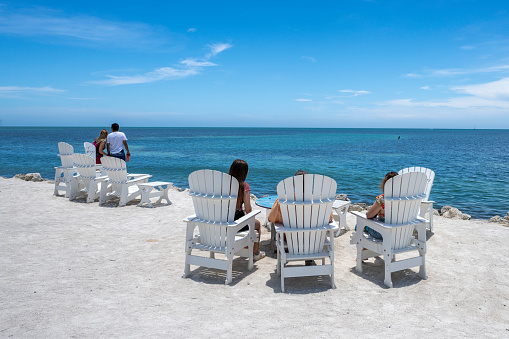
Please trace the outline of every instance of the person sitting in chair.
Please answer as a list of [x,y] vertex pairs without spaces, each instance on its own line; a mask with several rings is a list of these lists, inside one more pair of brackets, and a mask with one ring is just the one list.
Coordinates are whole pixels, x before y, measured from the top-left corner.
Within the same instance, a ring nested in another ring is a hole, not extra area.
[[[268,218],[269,222],[282,224],[284,227],[284,224],[281,210],[279,200],[279,198],[277,198],[272,207],[268,215]],[[294,176],[296,176],[308,174],[308,172],[302,170],[298,170],[295,174]],[[306,266],[316,265],[316,263],[312,260],[306,260],[305,262]],[[331,212],[329,223],[332,222],[333,218],[333,213]]]

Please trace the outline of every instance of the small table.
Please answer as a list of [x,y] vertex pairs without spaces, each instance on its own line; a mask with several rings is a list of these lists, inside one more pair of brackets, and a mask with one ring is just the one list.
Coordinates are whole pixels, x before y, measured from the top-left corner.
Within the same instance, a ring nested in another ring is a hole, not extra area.
[[267,228],[268,222],[268,216],[269,212],[278,196],[276,195],[270,195],[272,196],[268,196],[257,199],[255,202],[256,205],[262,207],[266,209],[266,219],[264,224]]
[[[137,205],[138,207],[143,205],[143,203],[147,203],[149,207],[153,208],[154,206],[150,203],[150,198],[155,197],[159,197],[156,203],[160,203],[164,198],[170,206],[172,203],[168,197],[168,190],[173,184],[169,182],[151,182],[149,183],[143,183],[137,184],[141,192],[141,202]],[[154,188],[158,188],[155,192],[151,193]]]
[[337,236],[339,233],[342,227],[344,227],[346,231],[349,231],[350,229],[347,224],[346,221],[346,213],[348,212],[348,208],[350,204],[350,201],[335,200],[333,204],[332,209],[338,214],[339,218],[339,228],[337,232]]

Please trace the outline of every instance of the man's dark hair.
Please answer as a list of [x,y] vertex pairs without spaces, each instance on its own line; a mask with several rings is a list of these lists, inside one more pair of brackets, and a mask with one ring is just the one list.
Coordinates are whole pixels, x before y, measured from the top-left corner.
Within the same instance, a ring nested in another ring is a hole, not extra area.
[[113,123],[111,126],[111,129],[114,131],[118,131],[119,129],[119,125],[117,123]]

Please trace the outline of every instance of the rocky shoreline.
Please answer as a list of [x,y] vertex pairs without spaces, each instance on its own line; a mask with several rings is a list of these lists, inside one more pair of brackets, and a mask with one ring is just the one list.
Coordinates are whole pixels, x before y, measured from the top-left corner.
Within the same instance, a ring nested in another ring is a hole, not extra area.
[[[462,212],[457,208],[447,205],[439,209],[434,209],[433,211],[434,215],[440,216],[451,219],[472,220],[470,215]],[[15,178],[26,181],[31,181],[36,182],[47,181],[50,183],[54,182],[54,180],[43,179],[39,173],[29,173],[25,174],[19,173],[21,174],[17,174],[12,178]],[[505,216],[496,215],[489,219],[489,222],[501,224],[509,228],[509,210]],[[351,203],[348,211],[363,211],[368,209],[371,205],[364,203]],[[350,200],[346,194],[336,194],[336,200],[349,201],[350,203]],[[173,187],[180,192],[184,191],[184,189],[177,187]],[[256,201],[257,197],[253,194],[251,194],[251,198]]]

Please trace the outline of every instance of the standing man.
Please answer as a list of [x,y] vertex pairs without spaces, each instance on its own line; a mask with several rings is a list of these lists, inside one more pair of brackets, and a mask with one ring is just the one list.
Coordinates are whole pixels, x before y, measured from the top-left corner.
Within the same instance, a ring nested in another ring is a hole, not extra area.
[[116,123],[113,123],[111,126],[112,133],[108,134],[106,142],[108,155],[114,157],[119,158],[125,161],[126,159],[126,154],[124,151],[124,148],[127,153],[127,156],[131,156],[129,150],[127,143],[127,139],[124,133],[118,131],[120,126]]

